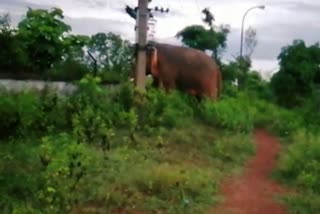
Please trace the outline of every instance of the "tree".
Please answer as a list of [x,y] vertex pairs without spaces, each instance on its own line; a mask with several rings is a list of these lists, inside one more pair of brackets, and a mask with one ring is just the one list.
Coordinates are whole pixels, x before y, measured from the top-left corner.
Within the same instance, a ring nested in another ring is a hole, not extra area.
[[27,64],[26,63],[26,56],[22,49],[21,48],[21,43],[17,35],[17,31],[10,26],[10,15],[8,14],[2,14],[4,15],[0,15],[0,72],[3,73],[9,74],[13,74],[17,72],[22,69],[23,65]]
[[85,61],[85,48],[88,44],[90,40],[90,37],[81,35],[69,35],[63,39],[64,45],[64,49],[62,59],[54,63],[53,67],[49,71],[48,75],[51,80],[58,80],[69,81],[78,80],[82,78],[86,73],[90,72],[89,68]]
[[78,62],[82,62],[84,61],[85,53],[84,48],[89,45],[90,39],[90,37],[89,36],[81,35],[69,35],[63,40],[64,44],[64,48],[63,57],[64,60],[68,59],[72,59],[78,61]]
[[201,25],[193,25],[185,28],[178,32],[176,35],[177,38],[182,38],[182,42],[188,46],[194,48],[204,51],[208,50],[212,51],[212,57],[219,58],[222,52],[227,46],[226,42],[228,33],[230,32],[228,26],[221,25],[215,29],[213,27],[209,29],[205,29],[205,27]]
[[320,66],[319,68],[320,60],[320,50],[319,43],[307,47],[304,41],[300,40],[295,40],[292,45],[287,46],[282,48],[281,52],[278,57],[280,68],[279,72],[273,75],[271,79],[271,86],[279,103],[287,107],[294,107],[303,104],[304,100],[312,95],[315,89],[320,82]]
[[10,15],[7,13],[3,13],[5,14],[0,14],[0,24],[1,32],[5,31],[3,30],[8,30],[8,29],[10,26]]
[[253,54],[254,50],[257,45],[257,34],[256,30],[251,27],[250,27],[246,30],[245,35],[245,46],[246,54],[249,58]]
[[26,53],[28,57],[29,64],[28,65],[29,71],[35,72],[43,74],[51,68],[55,62],[60,61],[64,52],[65,46],[64,42],[65,34],[71,30],[71,27],[63,22],[62,19],[64,18],[62,9],[54,8],[50,11],[39,9],[33,9],[29,8],[27,12],[26,16],[18,25],[18,31],[20,39],[23,41],[22,46]]
[[123,40],[120,36],[110,32],[109,34],[102,33],[98,33],[92,36],[89,43],[88,47],[89,51],[95,55],[96,59],[101,71],[104,71],[104,73],[108,73],[112,72],[120,76],[128,76],[131,71],[132,67],[133,57],[133,47],[129,41]]

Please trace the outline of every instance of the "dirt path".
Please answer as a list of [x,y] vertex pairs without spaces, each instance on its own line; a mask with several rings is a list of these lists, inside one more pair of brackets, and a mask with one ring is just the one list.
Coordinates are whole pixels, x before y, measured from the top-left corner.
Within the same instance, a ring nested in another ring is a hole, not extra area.
[[226,200],[211,211],[210,213],[219,214],[286,214],[287,212],[284,206],[278,202],[277,202],[275,198],[277,194],[285,193],[285,190],[281,186],[270,179],[269,175],[276,163],[276,160],[280,147],[279,143],[275,137],[271,136],[264,130],[256,130],[254,134],[256,145],[256,154],[252,159],[247,162],[244,173],[242,175],[229,178],[223,183],[221,191]]

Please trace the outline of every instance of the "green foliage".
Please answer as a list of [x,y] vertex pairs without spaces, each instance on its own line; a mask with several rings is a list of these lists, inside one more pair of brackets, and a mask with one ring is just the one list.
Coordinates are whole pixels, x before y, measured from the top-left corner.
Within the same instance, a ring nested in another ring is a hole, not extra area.
[[26,14],[26,18],[21,21],[18,25],[18,30],[19,36],[23,41],[22,45],[28,57],[30,70],[36,72],[41,73],[45,72],[56,62],[60,60],[64,51],[64,44],[62,39],[65,33],[69,32],[71,29],[71,27],[60,20],[63,19],[63,13],[61,9],[55,8],[51,11],[44,10],[40,9],[29,9]]
[[[20,136],[36,134],[49,131],[53,131],[53,129],[62,129],[66,128],[67,124],[66,111],[66,107],[65,103],[59,101],[56,94],[48,93],[45,92],[41,95],[37,94],[34,92],[28,91],[18,94],[12,94],[1,91],[0,94],[1,99],[0,104],[0,115],[1,120],[0,127],[1,133],[0,138],[6,138],[16,136]],[[56,115],[60,115],[62,117],[57,117]]]
[[132,69],[133,57],[133,49],[129,41],[122,39],[119,35],[112,33],[104,34],[106,33],[97,33],[91,37],[88,46],[89,51],[95,55],[99,67],[101,77],[107,81],[120,81],[127,80],[128,76]]
[[233,61],[227,64],[221,63],[221,70],[223,77],[224,85],[228,85],[233,84],[236,80],[238,84],[237,87],[241,90],[245,90],[253,94],[259,98],[267,99],[272,100],[272,91],[270,90],[269,83],[264,80],[263,79],[260,73],[256,71],[250,70],[251,64],[251,59],[247,57],[240,57]]
[[23,51],[20,44],[19,39],[16,33],[16,30],[10,28],[10,18],[9,14],[0,15],[0,69],[0,73],[7,72],[14,72],[12,73],[18,72],[21,68],[26,62],[26,56]]
[[103,154],[96,151],[93,147],[89,147],[85,144],[79,143],[66,134],[63,133],[57,136],[47,137],[43,137],[40,152],[40,156],[45,169],[42,176],[45,180],[44,186],[40,190],[38,194],[39,200],[44,210],[45,211],[53,213],[70,212],[73,206],[88,200],[87,196],[95,192],[88,183],[91,179],[91,176],[97,172],[101,171],[99,165],[103,159]]
[[220,52],[226,48],[226,42],[229,31],[228,27],[224,26],[221,26],[216,29],[211,28],[208,30],[203,27],[204,26],[198,25],[193,25],[185,28],[178,32],[176,36],[178,38],[182,37],[182,42],[188,46],[194,48],[204,51],[209,50],[213,51],[213,55],[215,58],[219,58],[219,52]]
[[250,94],[255,97],[269,101],[273,101],[273,95],[268,82],[262,79],[262,77],[260,73],[256,71],[251,71],[246,74],[245,86],[245,90]]
[[209,124],[216,125],[220,127],[225,128],[236,131],[243,131],[247,132],[252,130],[254,123],[254,117],[255,111],[254,107],[250,107],[250,100],[246,97],[242,95],[239,96],[226,98],[217,103],[209,102],[211,101],[204,102],[201,108],[201,113],[204,120]]
[[1,116],[1,123],[0,127],[2,135],[7,136],[18,134],[27,131],[32,131],[31,127],[36,128],[40,128],[41,124],[40,123],[41,114],[38,114],[41,112],[40,99],[30,93],[18,94],[14,96],[9,96],[4,92],[1,96],[0,106]]
[[52,67],[48,72],[47,77],[50,80],[70,81],[79,80],[91,71],[88,66],[84,61],[85,55],[83,48],[89,43],[90,39],[89,37],[80,35],[69,35],[63,39],[63,43],[64,47],[62,59],[55,63]]
[[91,206],[93,210],[112,213],[118,208],[132,209],[132,205],[141,210],[154,211],[163,210],[169,213],[186,213],[203,212],[205,208],[216,201],[217,186],[223,174],[239,167],[252,150],[252,145],[244,134],[232,135],[222,133],[218,134],[208,126],[200,125],[198,119],[199,105],[189,96],[177,91],[169,94],[153,89],[145,93],[134,90],[131,84],[126,84],[119,88],[107,90],[100,86],[101,78],[86,75],[79,83],[79,90],[69,97],[60,97],[49,90],[39,94],[28,92],[16,95],[2,92],[0,101],[1,128],[16,130],[10,135],[13,140],[6,140],[0,143],[1,158],[0,165],[0,179],[1,183],[0,194],[7,196],[0,199],[0,209],[18,212],[22,210],[28,213],[46,212],[53,213],[80,212]]
[[77,60],[71,59],[66,59],[65,61],[61,61],[55,64],[54,65],[48,72],[46,76],[48,80],[57,81],[73,81],[82,79],[84,76],[90,72],[88,66],[83,63],[78,62]]
[[190,104],[190,99],[188,96],[184,95],[177,91],[167,94],[163,91],[152,90],[148,95],[147,99],[148,103],[142,111],[149,113],[145,115],[147,124],[150,126],[163,126],[172,128],[175,127],[180,127],[184,125],[188,125],[187,120],[193,117],[193,110]]
[[288,151],[284,157],[283,155],[279,169],[281,174],[283,178],[300,187],[305,188],[319,194],[320,186],[320,171],[320,164],[319,160],[320,156],[320,138],[317,136],[308,136],[308,133],[301,131],[294,135],[293,138],[295,143],[289,146]]
[[286,203],[289,204],[289,209],[290,213],[299,214],[308,214],[319,213],[320,211],[320,199],[319,194],[316,194],[312,192],[302,192],[297,195],[293,197],[286,197],[284,198]]
[[319,84],[319,80],[320,70],[319,66],[320,60],[320,48],[318,43],[307,47],[303,41],[299,40],[295,40],[292,45],[283,48],[281,52],[278,57],[280,61],[280,70],[272,77],[271,81],[271,85],[277,99],[278,103],[284,106],[289,107],[301,106],[304,102],[306,98],[310,96],[316,84]]
[[281,157],[276,175],[282,181],[297,189],[297,194],[287,197],[287,202],[293,213],[317,213],[320,209],[320,201],[318,200],[320,197],[320,160],[320,137],[317,135],[312,135],[306,130],[302,130],[292,135],[290,139],[291,143],[288,147],[288,151]]
[[220,160],[222,165],[225,167],[229,164],[233,164],[240,165],[246,160],[249,155],[253,155],[254,151],[254,147],[251,141],[252,141],[250,137],[246,134],[240,133],[231,133],[220,139],[215,142],[213,146],[213,150],[212,155],[216,158]]
[[31,203],[37,203],[36,196],[36,191],[42,183],[42,179],[39,172],[41,167],[37,153],[38,145],[35,145],[36,139],[30,137],[28,140],[23,140],[16,138],[15,140],[11,140],[5,143],[3,142],[0,143],[0,192],[1,195],[0,200],[0,210],[4,213],[37,213]]
[[304,125],[302,119],[298,113],[286,110],[275,105],[262,100],[257,100],[254,104],[255,107],[256,105],[257,113],[255,117],[255,122],[257,126],[267,127],[273,132],[281,136],[289,136],[293,134],[298,130]]
[[224,85],[226,84],[230,84],[236,80],[240,76],[241,72],[240,68],[237,62],[231,62],[227,64],[222,64],[221,66],[221,70],[223,77],[223,81]]
[[19,22],[17,30],[11,27],[9,15],[0,16],[0,77],[14,79],[41,79],[59,81],[70,81],[79,80],[89,73],[95,70],[94,63],[85,51],[86,48],[94,55],[97,60],[97,73],[101,77],[103,82],[110,83],[117,83],[126,81],[132,71],[134,62],[133,55],[133,46],[129,41],[122,39],[119,35],[112,33],[98,33],[90,37],[82,35],[73,35],[69,33],[71,27],[63,22],[63,11],[57,7],[50,10],[29,8],[24,19]]

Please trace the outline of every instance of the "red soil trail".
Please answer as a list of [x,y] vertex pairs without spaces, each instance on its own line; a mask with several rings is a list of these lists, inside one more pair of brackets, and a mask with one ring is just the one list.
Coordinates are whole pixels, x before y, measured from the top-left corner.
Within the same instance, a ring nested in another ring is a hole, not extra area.
[[270,179],[269,175],[276,163],[277,156],[280,149],[280,145],[277,139],[269,134],[264,130],[259,129],[254,131],[254,135],[256,146],[256,155],[250,160],[246,164],[243,174],[235,177],[229,178],[222,184],[221,193],[226,200],[213,209],[208,213],[221,214],[286,214],[288,213],[285,207],[277,201],[276,202],[275,196],[280,195],[285,193],[285,191],[280,185]]

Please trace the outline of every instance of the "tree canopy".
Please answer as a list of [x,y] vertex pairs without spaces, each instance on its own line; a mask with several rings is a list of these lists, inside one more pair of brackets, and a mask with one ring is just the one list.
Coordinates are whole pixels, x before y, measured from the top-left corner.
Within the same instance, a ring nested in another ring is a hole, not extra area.
[[64,18],[63,11],[57,7],[50,10],[29,8],[24,17],[18,24],[17,28],[13,28],[10,24],[10,18],[9,14],[0,15],[0,75],[6,78],[30,78],[54,80],[64,80],[69,81],[81,78],[87,73],[92,71],[92,60],[88,58],[87,50],[93,52],[98,61],[99,75],[104,76],[104,73],[109,73],[113,72],[113,82],[127,77],[131,71],[133,56],[131,43],[127,40],[123,39],[118,35],[113,33],[98,33],[92,36],[76,35],[71,33],[71,26],[64,22]]
[[22,44],[30,63],[30,70],[37,72],[43,72],[51,67],[56,61],[60,60],[64,51],[65,46],[63,40],[65,33],[68,33],[71,29],[71,27],[63,22],[61,19],[63,19],[63,13],[61,9],[55,8],[50,11],[39,9],[28,9],[25,19],[21,21],[18,25],[19,35],[24,42]]
[[286,106],[291,107],[302,104],[305,99],[312,95],[314,89],[319,86],[320,82],[320,50],[319,43],[309,46],[306,45],[304,41],[300,40],[295,40],[292,44],[282,48],[281,52],[278,57],[279,61],[280,69],[271,79],[271,85],[274,92],[277,98],[278,102]]
[[217,26],[215,30],[212,26],[210,29],[206,29],[204,26],[200,25],[190,25],[192,26],[188,26],[177,33],[176,36],[178,38],[182,38],[182,42],[188,46],[194,48],[204,51],[209,50],[213,52],[213,57],[217,58],[217,60],[220,56],[220,54],[227,46],[227,36],[229,32],[229,28],[226,26],[222,25],[218,27]]

